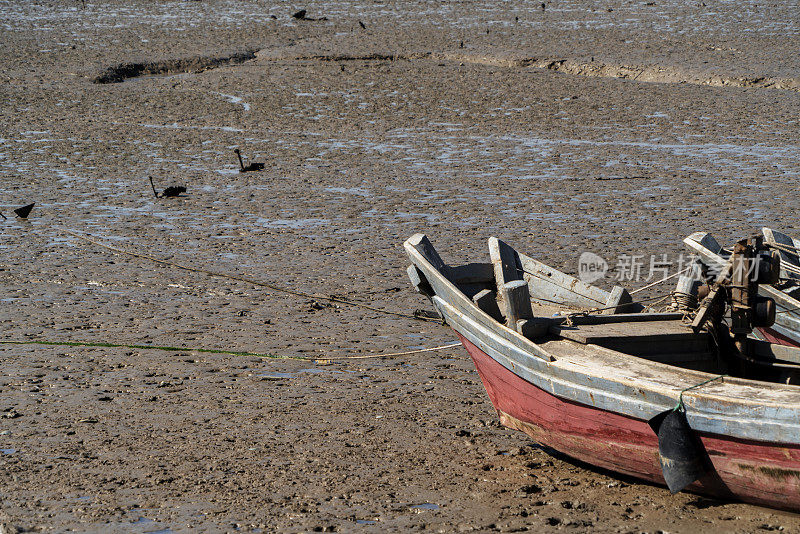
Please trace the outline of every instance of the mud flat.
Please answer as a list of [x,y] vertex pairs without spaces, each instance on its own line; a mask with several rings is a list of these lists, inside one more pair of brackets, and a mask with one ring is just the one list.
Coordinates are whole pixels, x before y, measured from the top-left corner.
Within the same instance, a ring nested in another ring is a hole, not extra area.
[[[326,3],[300,6],[210,2],[0,3],[0,212],[35,200],[32,218],[0,220],[0,332],[2,340],[111,342],[120,344],[198,347],[316,359],[312,361],[178,351],[0,344],[0,524],[4,531],[163,532],[176,531],[489,531],[739,532],[800,529],[798,515],[682,494],[610,475],[539,448],[522,434],[502,429],[465,352],[457,348],[396,358],[337,361],[334,357],[398,352],[453,343],[455,335],[440,325],[288,294],[112,253],[61,231],[66,228],[93,235],[99,241],[168,260],[318,294],[361,298],[372,307],[407,313],[429,305],[408,287],[401,242],[424,230],[452,263],[487,259],[486,239],[493,234],[548,263],[574,273],[580,253],[589,249],[612,261],[622,254],[680,254],[682,237],[702,228],[728,241],[767,225],[798,235],[796,183],[800,172],[798,66],[798,24],[789,4],[648,2],[629,3],[535,2],[502,11],[491,1],[445,5],[418,2]],[[186,185],[189,194],[175,199],[154,199],[147,176],[159,186]],[[234,147],[249,160],[267,163],[262,172],[239,173]],[[300,7],[318,21],[292,19]]]

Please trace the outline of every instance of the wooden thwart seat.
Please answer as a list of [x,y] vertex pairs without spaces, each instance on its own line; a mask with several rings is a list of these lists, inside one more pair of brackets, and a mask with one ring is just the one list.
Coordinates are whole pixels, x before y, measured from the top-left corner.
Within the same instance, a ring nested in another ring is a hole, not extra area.
[[665,353],[677,353],[708,352],[711,340],[709,333],[696,333],[680,319],[667,318],[660,320],[647,320],[631,322],[618,322],[580,325],[554,324],[550,326],[550,333],[583,344],[595,344],[630,354],[643,355]]

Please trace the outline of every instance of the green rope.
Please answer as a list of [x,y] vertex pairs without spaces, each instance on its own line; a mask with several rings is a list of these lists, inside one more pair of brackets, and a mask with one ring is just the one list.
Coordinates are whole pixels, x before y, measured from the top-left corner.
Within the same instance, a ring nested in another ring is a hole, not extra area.
[[15,345],[33,345],[56,346],[89,347],[148,349],[176,352],[195,352],[217,354],[227,354],[241,356],[250,356],[264,358],[328,363],[332,361],[361,360],[369,358],[384,358],[431,352],[452,348],[462,344],[458,342],[434,347],[391,353],[377,353],[352,356],[297,357],[258,353],[211,349],[146,345],[118,344],[103,342],[85,342],[30,340],[24,341],[0,340],[0,344]]
[[147,349],[176,352],[195,352],[217,354],[227,354],[239,356],[250,356],[273,359],[288,359],[293,360],[312,361],[316,359],[312,358],[284,356],[249,352],[183,347],[156,346],[150,345],[115,344],[116,343],[98,342],[38,341],[34,340],[22,341],[14,341],[0,340],[0,344],[29,345],[63,346],[82,347],[128,348],[131,349]]
[[681,410],[685,411],[685,407],[683,401],[683,396],[684,392],[700,387],[709,383],[723,378],[730,375],[725,374],[721,374],[697,384],[688,387],[681,390],[679,395],[679,399],[672,411],[676,411]]

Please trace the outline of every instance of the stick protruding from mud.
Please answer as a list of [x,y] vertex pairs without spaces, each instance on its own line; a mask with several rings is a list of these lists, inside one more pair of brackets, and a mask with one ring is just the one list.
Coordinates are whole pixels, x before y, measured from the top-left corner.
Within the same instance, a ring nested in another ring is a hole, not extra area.
[[154,183],[152,177],[148,176],[155,198],[159,198],[159,195],[154,185]]
[[240,151],[237,147],[236,149],[234,149],[235,154],[237,155],[240,166],[240,172],[245,172],[245,166],[244,166]]

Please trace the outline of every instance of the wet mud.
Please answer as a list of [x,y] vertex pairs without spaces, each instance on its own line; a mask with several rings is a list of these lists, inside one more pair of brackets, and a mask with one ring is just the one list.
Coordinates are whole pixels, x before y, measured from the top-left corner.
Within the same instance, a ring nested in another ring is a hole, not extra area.
[[[609,261],[606,288],[623,274],[620,256],[643,255],[645,277],[651,253],[678,259],[683,236],[705,229],[727,243],[767,225],[797,236],[798,106],[798,23],[789,4],[649,2],[632,3],[536,2],[502,8],[493,2],[438,4],[416,2],[332,3],[297,6],[251,2],[148,2],[116,0],[104,3],[4,2],[0,14],[0,209],[9,219],[0,221],[0,340],[108,343],[218,349],[311,360],[139,349],[0,344],[0,523],[4,532],[361,531],[747,532],[800,529],[798,515],[680,493],[602,472],[538,446],[521,433],[502,428],[466,353],[460,347],[399,357],[339,361],[337,357],[401,352],[453,343],[454,333],[438,324],[293,294],[114,253],[62,231],[64,227],[137,253],[317,295],[335,295],[406,315],[430,305],[409,287],[402,241],[424,231],[451,264],[488,260],[487,237],[499,237],[541,261],[575,274],[580,253],[591,250]],[[148,176],[161,188],[178,184],[188,189],[176,198],[154,198]],[[265,169],[240,174],[234,148]],[[26,220],[12,216],[14,208],[37,202]],[[305,9],[314,22],[291,17],[300,7]],[[122,83],[92,83],[104,75]],[[630,288],[647,282],[624,279]]]

